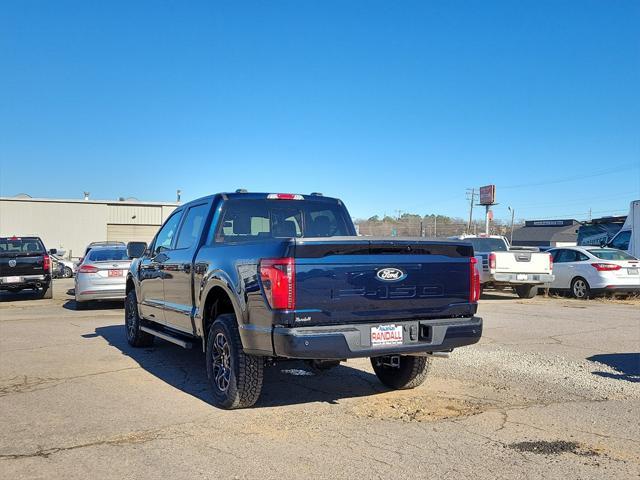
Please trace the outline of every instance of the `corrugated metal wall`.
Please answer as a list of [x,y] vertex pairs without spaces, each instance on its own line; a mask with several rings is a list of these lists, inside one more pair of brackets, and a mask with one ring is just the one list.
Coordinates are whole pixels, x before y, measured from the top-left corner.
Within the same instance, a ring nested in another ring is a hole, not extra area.
[[95,202],[79,202],[60,200],[50,200],[8,199],[2,198],[0,202],[0,236],[21,235],[33,234],[41,236],[47,248],[55,248],[63,250],[77,258],[82,255],[87,245],[93,241],[115,240],[122,241],[151,241],[158,229],[176,207],[171,205],[143,205]]
[[161,226],[157,225],[139,225],[107,224],[107,240],[112,241],[121,241],[125,242],[132,241],[143,241],[149,244]]
[[107,224],[152,225],[161,225],[163,218],[163,206],[145,206],[123,205],[108,205],[108,213]]

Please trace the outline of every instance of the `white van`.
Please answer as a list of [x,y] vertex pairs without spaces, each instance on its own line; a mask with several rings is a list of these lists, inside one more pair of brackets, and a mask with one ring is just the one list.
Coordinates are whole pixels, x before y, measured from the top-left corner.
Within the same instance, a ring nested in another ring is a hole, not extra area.
[[624,224],[620,230],[607,245],[607,246],[623,250],[636,258],[640,258],[640,200],[631,201],[629,213]]

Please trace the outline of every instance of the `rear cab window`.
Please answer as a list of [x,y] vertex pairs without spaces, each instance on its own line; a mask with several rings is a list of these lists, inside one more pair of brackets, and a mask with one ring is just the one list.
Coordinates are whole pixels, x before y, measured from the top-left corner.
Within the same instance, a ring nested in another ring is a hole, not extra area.
[[230,199],[224,204],[221,220],[217,226],[215,237],[216,243],[227,243],[257,241],[276,238],[295,238],[349,236],[355,234],[351,221],[344,207],[337,202],[306,200],[235,199]]
[[464,241],[472,244],[475,252],[485,252],[504,251],[508,251],[508,248],[506,244],[503,240],[496,238],[465,238]]
[[2,237],[0,240],[0,256],[12,256],[35,255],[42,255],[46,253],[41,240],[37,237]]

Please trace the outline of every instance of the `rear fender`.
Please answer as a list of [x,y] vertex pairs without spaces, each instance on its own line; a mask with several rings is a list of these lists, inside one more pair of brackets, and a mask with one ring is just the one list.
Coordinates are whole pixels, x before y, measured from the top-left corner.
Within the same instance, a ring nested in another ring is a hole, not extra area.
[[195,294],[196,304],[194,318],[197,335],[203,338],[205,334],[204,323],[204,308],[207,297],[213,288],[218,287],[222,289],[229,298],[233,307],[237,322],[240,324],[248,323],[246,312],[246,305],[240,305],[239,296],[234,292],[235,288],[229,277],[224,271],[219,270],[215,270],[207,273],[202,279],[199,285],[195,285],[196,290]]

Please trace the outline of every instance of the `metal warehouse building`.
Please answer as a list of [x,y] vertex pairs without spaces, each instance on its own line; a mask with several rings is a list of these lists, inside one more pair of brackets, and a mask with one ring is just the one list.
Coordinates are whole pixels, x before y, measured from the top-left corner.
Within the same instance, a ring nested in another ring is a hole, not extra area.
[[65,256],[78,257],[82,256],[87,245],[94,241],[128,241],[139,240],[149,242],[153,237],[162,223],[179,204],[159,202],[144,202],[131,199],[108,201],[86,199],[82,200],[31,198],[27,195],[21,195],[14,197],[0,197],[0,236],[19,236],[36,235],[41,237],[48,249],[54,248],[67,251]]
[[513,231],[513,238],[512,245],[517,246],[557,247],[562,246],[575,246],[577,243],[577,233],[580,223],[572,219],[562,219],[560,220],[536,220],[526,221],[524,226]]

